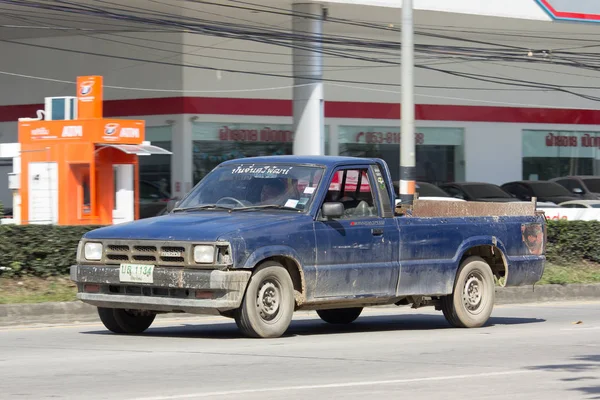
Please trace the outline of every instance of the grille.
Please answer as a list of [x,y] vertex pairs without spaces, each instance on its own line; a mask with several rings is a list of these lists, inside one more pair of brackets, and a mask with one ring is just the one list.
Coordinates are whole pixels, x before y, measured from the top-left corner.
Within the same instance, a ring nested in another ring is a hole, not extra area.
[[189,252],[187,246],[172,246],[174,245],[162,246],[159,244],[129,244],[125,242],[112,243],[108,242],[106,246],[105,262],[108,264],[133,263],[144,264],[161,265],[182,266],[188,263]]
[[125,245],[109,245],[108,248],[109,251],[114,252],[127,252],[130,250],[129,246]]

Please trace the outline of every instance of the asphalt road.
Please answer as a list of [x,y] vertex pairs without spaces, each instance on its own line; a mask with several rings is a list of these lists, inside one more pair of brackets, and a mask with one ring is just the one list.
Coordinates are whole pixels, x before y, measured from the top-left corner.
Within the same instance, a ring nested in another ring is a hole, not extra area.
[[312,313],[298,313],[286,337],[268,340],[243,338],[229,319],[204,317],[159,319],[145,334],[138,336],[120,336],[108,333],[99,323],[72,326],[0,328],[0,399],[15,399],[194,399],[206,398],[219,400],[242,399],[439,399],[600,399],[600,303],[531,304],[520,306],[497,306],[487,327],[469,330],[449,328],[442,315],[430,309],[413,310],[405,308],[367,310],[354,324],[341,328],[325,324]]

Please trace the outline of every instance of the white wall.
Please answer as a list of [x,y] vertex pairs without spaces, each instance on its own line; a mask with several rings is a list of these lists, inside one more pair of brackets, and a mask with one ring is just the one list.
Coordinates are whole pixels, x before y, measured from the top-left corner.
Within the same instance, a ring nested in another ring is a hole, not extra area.
[[[77,95],[74,83],[55,82],[31,78],[38,77],[70,82],[75,82],[78,75],[104,75],[104,99],[133,99],[138,98],[179,96],[182,85],[182,72],[179,67],[154,64],[146,62],[95,56],[76,53],[81,51],[148,60],[159,60],[176,64],[181,64],[181,34],[147,34],[123,33],[126,37],[111,35],[56,37],[24,40],[21,42],[40,46],[67,49],[75,52],[67,52],[18,44],[0,42],[0,71],[29,76],[22,77],[0,73],[0,105],[23,104],[43,104],[43,97]],[[114,89],[105,86],[135,87],[159,89],[174,89],[174,92],[159,92]],[[115,43],[115,41],[128,43]],[[162,41],[170,43],[157,43]]]
[[0,201],[4,206],[6,208],[12,208],[12,192],[8,188],[8,173],[12,172],[12,165],[4,166],[2,161],[0,161]]
[[[74,84],[32,79],[38,77],[74,82],[78,75],[103,75],[105,79],[105,99],[132,99],[150,97],[192,96],[290,99],[292,95],[291,52],[290,48],[245,41],[189,34],[148,34],[120,33],[122,34],[46,38],[23,41],[31,44],[172,63],[176,66],[159,65],[147,62],[101,57],[6,43],[0,44],[0,105],[41,103],[46,96],[75,95]],[[598,109],[598,103],[560,92],[493,84],[417,68],[414,73],[416,86],[429,85],[435,88],[416,87],[416,102],[422,104],[455,104],[501,106],[582,108]],[[576,24],[564,24],[427,11],[419,14],[418,25],[422,31],[441,24],[451,30],[439,32],[469,39],[492,41],[505,46],[517,45],[527,49],[539,50],[573,46],[577,41],[555,38],[568,36],[572,39],[589,37],[595,26]],[[450,60],[425,60],[418,53],[417,64],[428,63],[432,66],[457,72],[477,74],[539,82],[587,87],[600,85],[600,79],[592,71],[546,64],[494,62],[454,62]],[[345,81],[375,81],[390,84],[400,84],[400,67],[326,56],[324,78]],[[325,82],[325,99],[330,101],[387,102],[398,103],[400,99],[400,86],[380,86],[343,82]],[[456,40],[436,39],[416,36],[416,44],[480,46]],[[507,31],[518,28],[542,36],[551,31],[557,32],[548,39],[506,36]],[[393,31],[380,36],[363,36],[361,30],[361,38],[400,42],[400,36]],[[276,77],[225,72],[225,69],[284,75]],[[471,24],[475,33],[456,32],[461,26],[469,28]],[[448,86],[495,90],[439,89]],[[577,88],[577,92],[596,95],[594,90]],[[289,18],[280,22],[280,28],[289,28]],[[1,72],[16,73],[30,77],[5,76]],[[219,71],[201,69],[193,67],[215,68]],[[130,89],[116,89],[108,86],[126,87]],[[484,24],[491,25],[487,31]],[[185,68],[177,67],[183,63]]]

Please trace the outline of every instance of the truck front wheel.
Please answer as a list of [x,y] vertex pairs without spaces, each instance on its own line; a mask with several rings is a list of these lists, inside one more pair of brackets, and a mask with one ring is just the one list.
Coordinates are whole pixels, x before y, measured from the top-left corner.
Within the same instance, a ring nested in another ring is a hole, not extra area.
[[441,298],[442,310],[446,319],[452,326],[462,328],[471,328],[480,327],[488,321],[494,306],[495,296],[495,291],[493,275],[490,267],[481,257],[473,256],[463,261],[459,269],[452,294]]
[[135,334],[142,333],[151,325],[157,315],[149,312],[144,312],[133,310],[106,308],[98,307],[98,313],[102,322],[106,328],[115,333],[124,334],[122,333]]
[[237,326],[246,336],[258,338],[271,338],[280,337],[288,328],[291,322],[294,310],[294,291],[292,279],[286,269],[280,263],[269,261],[258,267],[252,275],[240,308],[236,312],[235,319]]

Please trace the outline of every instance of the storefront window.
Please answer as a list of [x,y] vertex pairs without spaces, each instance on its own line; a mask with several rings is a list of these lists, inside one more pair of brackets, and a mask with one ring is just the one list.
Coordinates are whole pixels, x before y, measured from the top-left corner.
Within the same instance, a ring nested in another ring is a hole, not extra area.
[[[415,140],[416,148],[416,166],[417,180],[436,184],[464,180],[465,176],[464,147],[464,128],[416,128]],[[400,155],[400,127],[345,126],[338,126],[340,156],[373,157],[382,158],[388,163],[393,181],[399,180]]]
[[[292,125],[281,124],[218,123],[199,122],[193,124],[193,141],[194,185],[219,164],[227,160],[249,157],[277,155],[293,155],[293,142],[294,138]],[[326,154],[328,154],[328,145],[329,127],[325,126],[325,144]]]
[[568,175],[600,175],[600,132],[567,131],[523,130],[523,179],[530,180],[545,180]]
[[[147,182],[160,188],[163,192],[170,193],[171,185],[171,169],[172,155],[162,155],[154,154],[150,156],[139,156],[139,178],[141,182]],[[165,149],[171,151],[172,147],[172,126],[158,126],[156,127],[146,127],[146,132],[145,136],[146,140],[157,146]]]

